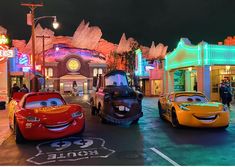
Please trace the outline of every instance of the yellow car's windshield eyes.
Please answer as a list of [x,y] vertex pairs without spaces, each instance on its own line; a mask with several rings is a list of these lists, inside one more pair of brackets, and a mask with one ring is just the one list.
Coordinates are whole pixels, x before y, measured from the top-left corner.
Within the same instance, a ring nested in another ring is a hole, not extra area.
[[205,97],[198,95],[188,96],[182,95],[184,96],[178,96],[175,98],[175,102],[207,102],[207,99]]

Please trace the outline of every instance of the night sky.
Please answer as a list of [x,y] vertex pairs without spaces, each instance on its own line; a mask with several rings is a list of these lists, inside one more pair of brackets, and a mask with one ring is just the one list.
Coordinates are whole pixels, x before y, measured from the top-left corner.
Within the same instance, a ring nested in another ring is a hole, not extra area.
[[[61,25],[60,29],[56,31],[56,35],[61,35],[72,36],[77,27],[83,19],[90,22],[90,25],[100,27],[103,33],[102,38],[114,43],[118,43],[122,35],[125,31],[127,37],[132,37],[137,40],[141,45],[150,46],[153,40],[157,43],[161,42],[165,45],[168,45],[170,50],[174,49],[181,37],[188,37],[194,45],[203,40],[216,45],[218,41],[223,41],[226,37],[235,35],[235,0],[43,0],[45,6],[37,9],[36,10],[36,17],[48,15],[56,15]],[[31,31],[30,26],[26,26],[26,15],[29,11],[29,9],[20,5],[21,2],[25,2],[28,0],[1,0],[0,21],[0,25],[8,29],[8,33],[12,39],[29,39]],[[51,28],[51,20],[44,19],[39,21],[42,26]]]

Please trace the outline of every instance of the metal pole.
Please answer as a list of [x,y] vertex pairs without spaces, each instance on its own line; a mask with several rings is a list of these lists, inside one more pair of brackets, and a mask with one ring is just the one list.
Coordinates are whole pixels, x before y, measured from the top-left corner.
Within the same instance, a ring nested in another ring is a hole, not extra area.
[[43,40],[43,69],[42,67],[43,75],[44,83],[43,84],[43,88],[45,91],[45,37],[44,34],[42,38]]
[[42,35],[43,36],[35,36],[38,38],[42,38],[42,49],[43,59],[42,72],[44,80],[43,89],[45,90],[46,83],[44,82],[46,82],[45,77],[45,38],[50,38],[50,36],[46,36]]
[[32,3],[26,4],[28,3],[23,3],[20,5],[25,6],[26,6],[30,8],[31,10],[31,21],[32,25],[31,26],[32,42],[32,69],[34,76],[32,80],[32,91],[37,91],[36,86],[36,77],[35,79],[36,73],[35,74],[36,70],[36,69],[35,65],[36,67],[35,58],[35,19],[34,21],[35,11],[36,7],[41,7],[44,5],[42,4],[38,4]]
[[31,25],[32,29],[32,69],[34,76],[32,80],[32,91],[35,92],[36,90],[36,80],[35,76],[36,78],[36,73],[34,72],[36,72],[35,68],[36,70],[35,65],[36,67],[35,60],[35,30],[34,15],[35,7],[32,7],[31,10],[32,13],[31,14],[32,27]]

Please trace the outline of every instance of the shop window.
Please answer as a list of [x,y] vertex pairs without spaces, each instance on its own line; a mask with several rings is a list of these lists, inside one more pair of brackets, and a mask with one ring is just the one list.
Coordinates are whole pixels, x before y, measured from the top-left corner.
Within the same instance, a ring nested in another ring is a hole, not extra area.
[[100,68],[99,67],[98,74],[102,74],[103,72],[104,71]]
[[48,76],[48,68],[45,68],[45,76]]
[[98,69],[96,68],[94,68],[93,71],[93,77],[96,77],[98,73]]
[[48,68],[48,76],[51,77],[53,76],[53,68]]

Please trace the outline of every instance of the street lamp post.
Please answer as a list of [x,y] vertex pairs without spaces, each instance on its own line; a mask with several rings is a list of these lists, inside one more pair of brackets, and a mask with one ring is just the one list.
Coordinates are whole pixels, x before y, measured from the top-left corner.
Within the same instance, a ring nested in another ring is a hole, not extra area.
[[[44,4],[28,3],[23,3],[20,5],[28,7],[31,9],[31,27],[32,43],[32,69],[34,76],[35,74],[36,69],[35,66],[36,66],[35,59],[35,21],[34,23],[35,9],[38,7],[42,7],[43,5]],[[36,91],[36,80],[35,75],[32,80],[32,91]]]
[[50,38],[50,36],[46,36],[42,35],[40,36],[36,36],[37,38],[41,38],[42,40],[42,49],[43,59],[42,72],[44,81],[43,88],[45,91],[45,87],[46,83],[44,82],[46,82],[45,77],[45,38]]
[[[53,28],[56,29],[59,27],[59,23],[57,21],[56,16],[44,16],[35,18],[35,9],[38,7],[42,7],[43,5],[44,4],[39,4],[31,3],[27,4],[23,3],[20,5],[29,7],[31,10],[31,14],[30,12],[31,19],[30,21],[32,29],[32,34],[31,32],[32,38],[32,69],[34,76],[32,80],[32,91],[37,91],[36,86],[36,80],[35,76],[36,74],[36,70],[35,65],[36,67],[35,58],[35,26],[37,22],[41,19],[48,18],[52,18],[54,19],[53,24]],[[45,83],[45,65],[44,54],[43,57],[43,67],[44,77],[44,81]],[[44,36],[43,38],[43,43],[44,41]],[[44,88],[45,88],[45,84],[44,83]],[[43,50],[44,53],[44,48]],[[43,46],[44,47],[44,43]]]

